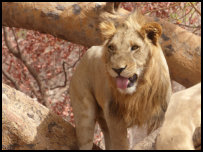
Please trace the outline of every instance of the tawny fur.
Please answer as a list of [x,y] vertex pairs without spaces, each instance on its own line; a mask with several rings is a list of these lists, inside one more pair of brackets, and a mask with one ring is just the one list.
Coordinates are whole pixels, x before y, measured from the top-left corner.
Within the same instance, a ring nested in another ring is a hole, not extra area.
[[[100,24],[101,31],[105,38],[107,38],[103,46],[95,46],[90,48],[86,53],[77,67],[72,78],[70,86],[70,96],[73,109],[76,126],[76,132],[80,149],[91,149],[94,131],[95,122],[98,121],[104,134],[106,149],[128,149],[127,128],[136,125],[139,127],[147,126],[148,132],[149,133],[160,125],[163,120],[171,94],[171,88],[168,67],[158,41],[158,39],[161,33],[161,27],[156,23],[145,23],[143,17],[136,13],[134,13],[125,20],[115,23],[106,21]],[[128,67],[120,74],[123,76],[128,78],[133,76],[135,73],[139,73],[138,79],[133,86],[133,90],[123,93],[119,92],[117,86],[116,88],[114,73],[112,72],[112,68],[121,68],[125,66]],[[130,51],[130,48],[134,45],[140,45],[136,51]],[[112,44],[112,51],[107,47]]]
[[160,130],[160,134],[157,138],[156,144],[156,148],[159,150],[194,150],[193,140],[192,140],[195,129],[201,126],[201,83],[198,84],[190,88],[177,92],[172,95],[170,103],[166,112],[165,119],[163,123],[163,125]]

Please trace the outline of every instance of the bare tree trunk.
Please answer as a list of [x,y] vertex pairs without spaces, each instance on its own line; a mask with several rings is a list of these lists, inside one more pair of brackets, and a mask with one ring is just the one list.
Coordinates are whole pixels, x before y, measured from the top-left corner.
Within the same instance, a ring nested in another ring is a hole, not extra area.
[[[117,19],[124,15],[129,14],[129,12],[122,9],[118,9],[118,11],[114,12],[111,3],[95,3],[90,2],[82,3],[77,3],[51,2],[47,3],[29,2],[3,2],[2,11],[2,22],[4,26],[16,27],[30,29],[39,31],[43,33],[48,33],[60,38],[76,43],[81,44],[87,46],[97,45],[101,45],[104,40],[101,37],[100,31],[97,25],[103,20],[111,18]],[[189,87],[201,81],[201,37],[195,35],[177,26],[157,18],[150,18],[149,16],[149,20],[157,21],[161,24],[163,28],[163,32],[161,42],[162,47],[168,63],[172,79],[178,82],[186,87]]]
[[181,28],[180,27],[165,21],[161,19],[155,18],[154,17],[153,21],[157,21],[162,25],[163,29],[163,33],[160,42],[165,56],[168,64],[171,77],[174,80],[188,88],[200,82],[201,80],[201,37],[198,36]]
[[98,26],[99,22],[99,15],[106,9],[104,3],[99,4],[90,2],[79,3],[69,2],[57,2],[59,3],[53,2],[22,2],[4,2],[2,7],[2,11],[3,17],[2,22],[4,26],[16,27],[35,30],[45,33],[51,34],[55,36],[69,41],[87,46],[98,45],[102,43],[101,36],[99,32]]
[[[74,127],[60,117],[53,113],[45,107],[24,94],[4,84],[2,84],[2,128],[2,149],[21,150],[25,149],[28,150],[42,150],[46,149],[51,150],[77,150],[78,148],[77,144],[75,131]],[[94,145],[94,149],[101,149],[95,145]]]

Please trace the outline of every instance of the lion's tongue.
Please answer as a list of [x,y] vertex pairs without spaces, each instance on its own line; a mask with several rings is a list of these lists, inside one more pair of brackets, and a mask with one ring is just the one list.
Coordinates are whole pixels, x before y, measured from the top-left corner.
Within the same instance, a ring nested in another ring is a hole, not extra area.
[[128,79],[120,76],[116,78],[116,84],[118,88],[122,89],[126,89],[128,84]]

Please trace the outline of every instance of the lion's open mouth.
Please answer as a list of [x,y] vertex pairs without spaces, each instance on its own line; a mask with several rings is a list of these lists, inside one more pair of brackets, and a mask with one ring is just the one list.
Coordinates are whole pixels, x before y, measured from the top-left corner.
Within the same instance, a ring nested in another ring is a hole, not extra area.
[[132,77],[128,78],[127,78],[120,76],[116,77],[116,82],[117,88],[124,89],[128,88],[133,86],[133,85],[136,81],[138,77],[137,74],[134,74]]

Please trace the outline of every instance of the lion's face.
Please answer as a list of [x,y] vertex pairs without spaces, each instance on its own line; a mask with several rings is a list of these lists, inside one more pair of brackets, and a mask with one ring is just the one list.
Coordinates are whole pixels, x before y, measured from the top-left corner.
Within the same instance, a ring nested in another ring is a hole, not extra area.
[[104,31],[104,35],[108,38],[104,46],[105,52],[105,56],[104,54],[106,65],[107,71],[110,76],[112,81],[119,91],[119,92],[124,93],[131,94],[136,91],[136,87],[138,84],[140,78],[144,71],[147,65],[148,58],[150,57],[152,45],[155,46],[157,45],[157,40],[161,33],[161,26],[156,23],[150,23],[141,25],[137,23],[124,23],[119,26],[115,27],[116,26],[112,23],[105,22],[101,24],[102,33]]
[[138,32],[135,31],[131,29],[125,30],[127,29],[123,28],[118,31],[108,42],[105,46],[106,48],[106,67],[108,72],[110,76],[114,78],[114,82],[121,93],[127,93],[131,94],[131,93],[135,92],[138,81],[139,78],[142,73],[148,57],[149,51],[149,50],[143,39]]

